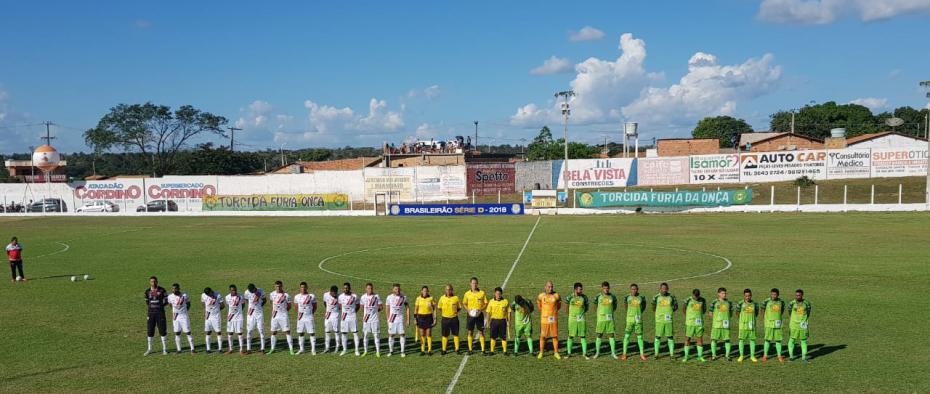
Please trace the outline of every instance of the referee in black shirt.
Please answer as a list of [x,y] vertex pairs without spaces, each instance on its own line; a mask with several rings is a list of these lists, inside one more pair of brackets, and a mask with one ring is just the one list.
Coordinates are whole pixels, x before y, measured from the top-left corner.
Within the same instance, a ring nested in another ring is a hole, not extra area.
[[148,309],[147,326],[147,351],[143,354],[146,356],[152,353],[152,344],[155,332],[155,328],[157,327],[161,337],[162,349],[162,354],[167,355],[167,342],[166,333],[167,329],[166,324],[165,307],[167,304],[167,292],[164,288],[159,286],[157,277],[153,276],[149,278],[150,284],[150,288],[146,289],[144,295]]

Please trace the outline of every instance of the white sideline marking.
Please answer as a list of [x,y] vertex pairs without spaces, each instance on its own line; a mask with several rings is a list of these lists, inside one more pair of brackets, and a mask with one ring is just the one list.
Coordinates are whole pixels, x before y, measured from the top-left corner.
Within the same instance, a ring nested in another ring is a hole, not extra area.
[[[522,256],[540,221],[542,216],[538,216],[536,221],[523,246],[514,261],[504,281],[501,286],[501,288],[505,288]],[[463,358],[445,393],[447,394],[451,394],[453,391],[457,382],[461,375],[468,359],[467,353]]]
[[64,248],[60,250],[50,253],[42,255],[31,257],[34,259],[51,256],[62,253],[66,252],[70,249],[70,245],[67,244],[62,242],[56,242],[58,241],[54,242],[56,243],[63,246]]

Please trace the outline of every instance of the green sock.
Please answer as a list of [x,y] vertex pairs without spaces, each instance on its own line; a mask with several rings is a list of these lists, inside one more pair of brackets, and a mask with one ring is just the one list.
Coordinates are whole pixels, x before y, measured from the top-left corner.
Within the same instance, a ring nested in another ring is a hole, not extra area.
[[670,338],[666,341],[668,342],[669,352],[670,357],[674,358],[674,352],[675,344],[673,339],[671,338]]
[[794,358],[794,339],[789,339],[788,344],[787,343],[789,358]]
[[801,346],[802,356],[802,360],[806,360],[807,358],[808,351],[807,340],[801,340]]
[[751,341],[749,344],[750,352],[750,357],[754,357],[756,353],[756,345],[755,341]]
[[782,344],[780,341],[775,343],[775,347],[778,358],[782,356]]
[[731,352],[732,344],[732,343],[728,341],[724,343],[725,355],[726,358],[729,358]]
[[741,358],[744,357],[744,341],[742,340],[741,339],[738,343],[739,355]]
[[527,342],[528,350],[531,354],[533,351],[533,341],[531,338],[527,338]]
[[684,354],[683,359],[685,361],[688,359],[690,350],[690,345],[686,344],[685,344],[683,348],[684,348],[683,351]]
[[616,342],[614,337],[609,338],[609,342],[611,350],[611,354],[614,356],[616,356]]
[[567,340],[566,344],[567,350],[566,354],[569,355],[571,355],[573,346],[573,342],[572,337],[569,337]]
[[585,337],[581,342],[582,356],[587,356],[587,342]]
[[601,347],[602,343],[602,341],[600,337],[597,337],[595,341],[595,354],[598,355],[600,354]]
[[640,355],[644,355],[644,340],[642,336],[640,334],[637,338]]
[[654,353],[657,358],[659,354],[660,341],[659,343],[659,337],[656,337],[654,341]]
[[763,356],[767,358],[770,346],[769,341],[765,341],[763,345]]
[[703,359],[703,346],[701,345],[697,345],[697,351],[698,359]]
[[711,351],[712,357],[716,358],[717,354],[716,347],[716,341],[711,341],[710,347]]
[[625,334],[623,340],[623,355],[627,355],[627,350],[629,342],[630,336],[629,334]]
[[520,342],[519,337],[515,337],[514,339],[514,343],[513,354],[517,354],[519,352],[519,348]]

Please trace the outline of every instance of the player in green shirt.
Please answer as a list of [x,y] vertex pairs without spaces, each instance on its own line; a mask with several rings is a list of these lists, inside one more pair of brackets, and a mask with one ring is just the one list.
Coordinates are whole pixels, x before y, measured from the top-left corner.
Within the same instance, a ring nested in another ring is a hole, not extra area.
[[627,351],[631,334],[636,333],[640,354],[640,358],[643,362],[647,359],[644,353],[644,344],[643,333],[642,314],[646,308],[646,298],[638,293],[638,285],[634,283],[630,285],[630,295],[625,297],[624,302],[627,311],[626,316],[625,334],[624,335],[622,360],[627,360]]
[[739,339],[738,346],[740,356],[737,361],[741,363],[744,359],[744,345],[745,341],[749,341],[750,353],[750,358],[752,362],[757,362],[755,355],[756,338],[755,323],[755,319],[758,314],[759,308],[758,303],[752,300],[752,291],[749,289],[744,289],[743,300],[737,305],[737,311],[739,314]]
[[801,353],[802,351],[801,360],[809,362],[807,355],[807,342],[809,335],[809,328],[808,324],[811,312],[811,305],[808,301],[804,299],[804,291],[798,288],[795,295],[795,300],[789,303],[790,315],[790,322],[788,347],[789,359],[794,359],[794,345],[796,340],[800,341]]
[[566,356],[570,358],[573,346],[573,338],[580,338],[582,351],[582,355],[587,359],[586,325],[585,315],[588,310],[589,305],[589,301],[587,296],[583,294],[583,285],[577,281],[574,285],[574,293],[569,296],[566,301],[569,307],[567,308],[568,320],[568,336],[566,344],[567,350]]
[[596,352],[594,356],[596,359],[600,354],[602,336],[609,336],[609,341],[611,352],[613,358],[618,358],[616,351],[615,328],[613,315],[617,307],[617,299],[610,291],[610,285],[607,281],[603,281],[601,287],[602,292],[595,297],[594,302],[596,306],[596,334],[597,336],[595,344]]
[[519,351],[520,341],[521,336],[526,338],[529,354],[533,351],[531,315],[534,310],[534,306],[520,295],[516,295],[511,308],[513,314],[514,330],[514,347],[512,355],[517,355]]
[[687,362],[689,356],[691,339],[695,339],[697,343],[697,354],[699,362],[707,362],[703,357],[703,338],[704,332],[703,317],[707,310],[706,300],[701,295],[699,289],[693,289],[692,294],[685,302],[685,319],[686,333],[684,347],[684,353],[682,362]]
[[762,306],[764,313],[764,334],[763,353],[762,362],[768,361],[768,355],[770,346],[770,342],[774,342],[777,355],[779,362],[784,362],[784,358],[782,355],[782,343],[783,337],[782,318],[785,307],[785,303],[780,298],[780,290],[774,287],[770,292],[770,298],[763,301]]
[[711,349],[712,359],[716,361],[717,355],[717,351],[716,342],[719,340],[724,342],[725,354],[726,359],[728,362],[731,349],[730,326],[730,321],[732,310],[732,303],[727,300],[727,292],[726,288],[720,287],[717,291],[718,298],[711,304],[709,313],[712,318]]
[[677,298],[673,295],[669,294],[669,287],[667,283],[660,283],[659,293],[654,298],[652,304],[652,308],[655,314],[655,334],[654,349],[655,357],[658,358],[660,347],[660,339],[666,336],[668,345],[670,358],[674,359],[673,313],[678,309]]

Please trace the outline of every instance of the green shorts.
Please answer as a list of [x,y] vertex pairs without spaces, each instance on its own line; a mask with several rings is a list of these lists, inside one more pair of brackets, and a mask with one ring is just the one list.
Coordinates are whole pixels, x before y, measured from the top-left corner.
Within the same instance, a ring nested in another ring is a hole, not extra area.
[[804,329],[793,327],[791,327],[789,335],[791,339],[800,340],[807,340],[809,336],[809,329]]
[[586,321],[583,320],[579,321],[575,319],[570,318],[568,324],[568,337],[582,337],[586,336]]
[[615,334],[616,330],[615,329],[615,325],[613,320],[604,320],[596,322],[596,334]]
[[699,338],[703,337],[704,333],[704,327],[702,326],[686,326],[686,337],[689,338]]
[[783,330],[780,328],[765,328],[764,341],[783,341]]
[[712,340],[721,341],[730,341],[730,328],[712,328],[711,337]]
[[643,326],[641,322],[637,323],[636,321],[627,321],[625,328],[625,334],[632,334],[634,333],[638,335],[643,335]]
[[673,322],[668,322],[662,321],[660,322],[656,322],[655,331],[655,337],[673,337]]
[[528,337],[532,337],[532,324],[522,324],[520,325],[515,325],[514,332],[514,337],[519,338],[523,336]]
[[740,330],[739,332],[738,339],[741,340],[756,340],[757,338],[755,330]]

